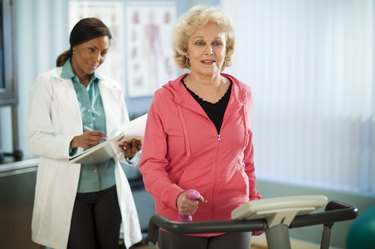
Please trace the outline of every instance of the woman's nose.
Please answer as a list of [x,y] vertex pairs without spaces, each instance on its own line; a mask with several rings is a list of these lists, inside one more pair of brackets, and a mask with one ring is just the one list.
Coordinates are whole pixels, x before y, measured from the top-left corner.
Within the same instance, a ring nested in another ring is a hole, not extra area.
[[93,58],[97,61],[99,62],[102,61],[104,57],[99,53],[95,54],[93,54]]
[[212,46],[208,46],[205,52],[205,53],[209,55],[209,54],[213,54],[213,51]]

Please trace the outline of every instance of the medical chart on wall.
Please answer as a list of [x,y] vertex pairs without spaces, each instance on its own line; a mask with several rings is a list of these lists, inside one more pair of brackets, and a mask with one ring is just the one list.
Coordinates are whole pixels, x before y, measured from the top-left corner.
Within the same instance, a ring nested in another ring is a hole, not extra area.
[[176,16],[176,9],[175,2],[134,2],[126,4],[126,21],[127,25],[126,30],[126,55],[128,59],[126,65],[126,72],[127,92],[130,97],[135,97],[148,96],[153,94],[155,90],[176,76],[176,68],[172,60],[171,51],[171,30],[174,24]]
[[130,1],[126,3],[117,1],[71,1],[69,14],[70,30],[81,19],[87,17],[98,17],[108,26],[112,34],[111,47],[105,61],[98,70],[106,74],[120,82],[127,97],[136,97],[151,96],[153,92],[168,81],[176,77],[177,71],[171,56],[171,33],[176,17],[176,6],[175,2],[152,1],[153,2],[141,1]]
[[125,32],[125,23],[124,14],[125,6],[123,2],[113,1],[71,1],[69,6],[70,10],[69,13],[70,31],[80,19],[88,17],[96,17],[102,20],[107,25],[110,30],[112,35],[111,46],[104,63],[100,67],[98,71],[102,72],[120,82],[126,94],[125,64],[127,63],[125,59],[125,40],[124,36]]

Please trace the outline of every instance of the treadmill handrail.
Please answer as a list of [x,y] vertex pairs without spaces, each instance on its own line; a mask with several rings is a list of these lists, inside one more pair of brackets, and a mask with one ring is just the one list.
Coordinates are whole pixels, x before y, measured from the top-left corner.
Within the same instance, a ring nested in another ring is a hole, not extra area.
[[290,226],[290,228],[295,228],[314,225],[318,225],[322,224],[325,225],[329,224],[333,225],[333,223],[343,221],[354,219],[358,216],[358,209],[352,205],[336,200],[332,200],[327,204],[324,212],[313,213],[299,216],[295,217],[293,221]]
[[[158,234],[159,228],[175,233],[184,234],[210,233],[223,232],[257,231],[265,230],[267,227],[267,222],[265,219],[243,220],[214,221],[212,222],[176,222],[159,215],[153,215],[149,221],[148,234],[148,240],[152,243],[156,243],[158,239]],[[352,205],[334,200],[328,203],[324,212],[313,213],[297,216],[294,219],[289,228],[295,228],[314,225],[327,224],[332,224],[335,222],[350,220],[356,218],[358,214],[358,209]]]

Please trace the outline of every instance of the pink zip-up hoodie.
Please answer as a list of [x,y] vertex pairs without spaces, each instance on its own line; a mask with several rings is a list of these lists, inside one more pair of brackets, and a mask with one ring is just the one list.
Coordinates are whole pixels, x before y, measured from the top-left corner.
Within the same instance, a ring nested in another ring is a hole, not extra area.
[[154,198],[156,205],[156,213],[164,216],[172,220],[179,221],[179,216],[176,205],[177,197],[184,191],[191,188],[198,190],[208,202],[200,204],[198,210],[193,217],[194,221],[208,221],[229,220],[233,209],[250,200],[260,199],[260,194],[256,189],[256,178],[254,172],[251,120],[252,98],[250,88],[232,76],[221,73],[232,81],[232,90],[219,135],[214,124],[202,108],[190,94],[181,82],[186,74],[166,84],[155,93],[149,110],[142,152],[142,157],[140,167],[146,189]]

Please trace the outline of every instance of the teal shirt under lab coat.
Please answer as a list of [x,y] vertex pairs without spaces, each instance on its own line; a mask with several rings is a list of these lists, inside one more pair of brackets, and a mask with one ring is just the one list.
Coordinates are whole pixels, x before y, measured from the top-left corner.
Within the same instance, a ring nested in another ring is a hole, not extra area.
[[[104,109],[98,85],[100,76],[97,72],[93,74],[87,87],[80,83],[79,78],[74,73],[69,59],[67,60],[63,67],[61,75],[62,78],[71,79],[73,83],[76,92],[82,118],[82,125],[90,128],[96,130],[106,133],[106,122]],[[114,171],[115,163],[113,159],[110,159],[101,163],[93,164],[82,164],[81,168],[79,184],[78,185],[78,192],[94,192],[106,189],[115,185],[115,178]],[[71,152],[74,153],[76,149]]]

